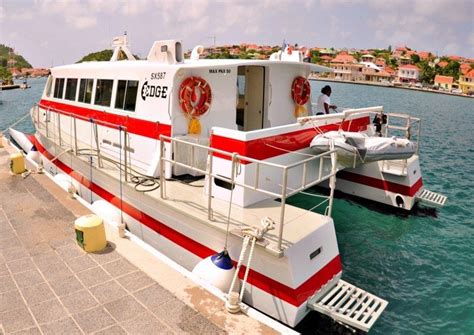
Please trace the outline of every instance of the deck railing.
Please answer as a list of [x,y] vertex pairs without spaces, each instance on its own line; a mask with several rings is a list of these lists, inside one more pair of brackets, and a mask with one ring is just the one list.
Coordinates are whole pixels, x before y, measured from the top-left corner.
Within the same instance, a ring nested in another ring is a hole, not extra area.
[[[331,191],[329,196],[327,197],[328,205],[325,212],[326,215],[331,215],[335,182],[335,178],[337,170],[336,165],[336,150],[333,149],[326,152],[306,158],[294,163],[288,165],[284,165],[256,159],[210,147],[181,139],[160,135],[160,155],[161,159],[160,164],[160,196],[166,200],[166,187],[165,170],[167,165],[183,167],[202,174],[206,176],[208,185],[208,203],[207,205],[208,217],[212,221],[212,181],[216,179],[227,183],[231,185],[230,192],[232,192],[236,186],[262,193],[281,200],[280,207],[280,213],[278,229],[278,251],[281,252],[285,218],[285,210],[287,198],[310,187],[329,179]],[[194,155],[194,151],[198,149],[206,151],[208,159],[206,169],[204,170],[192,165],[180,162],[171,155],[166,155],[165,143],[170,143],[172,148],[176,143],[191,146],[192,155]],[[262,188],[259,182],[262,177],[262,167],[278,168],[281,172],[281,191],[277,192]],[[214,172],[214,160],[213,158],[216,154],[231,161],[230,177],[223,176]],[[238,168],[242,162],[255,165],[255,173],[251,182],[246,182],[236,177]],[[289,188],[288,183],[289,173],[298,167],[302,167],[303,173],[300,186]],[[317,178],[311,180],[307,180],[308,165],[312,164],[319,164]],[[324,169],[324,163],[329,159],[330,161],[330,169]]]
[[[68,135],[74,143],[69,143],[71,149],[76,157],[79,151],[77,131],[77,120],[83,121],[90,124],[92,136],[95,144],[95,148],[92,148],[92,143],[90,149],[96,152],[99,167],[103,167],[102,159],[102,155],[100,147],[99,138],[98,125],[102,125],[117,130],[119,133],[119,142],[123,143],[119,149],[119,150],[123,150],[124,167],[120,170],[123,170],[125,180],[128,181],[128,176],[131,169],[131,162],[128,142],[128,131],[126,126],[114,124],[106,121],[98,120],[79,115],[60,109],[40,104],[36,104],[33,108],[32,113],[33,123],[34,121],[39,131],[44,124],[46,137],[49,138],[51,134],[49,123],[57,123],[57,132],[53,130],[53,137],[57,134],[59,147],[63,149],[63,134],[64,130],[61,129],[61,116],[70,117],[72,122],[71,128],[73,133]],[[56,122],[51,122],[51,113],[56,113],[57,117]],[[44,122],[41,122],[40,109],[44,110]]]

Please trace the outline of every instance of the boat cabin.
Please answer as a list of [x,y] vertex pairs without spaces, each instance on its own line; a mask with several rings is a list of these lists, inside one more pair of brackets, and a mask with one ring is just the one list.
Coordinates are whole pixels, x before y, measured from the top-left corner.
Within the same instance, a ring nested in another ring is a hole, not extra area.
[[[293,141],[285,141],[285,134],[301,130],[301,125],[296,122],[299,116],[311,115],[311,90],[307,77],[313,71],[325,71],[329,69],[301,61],[302,53],[288,50],[274,54],[269,61],[255,60],[206,60],[199,57],[202,47],[195,47],[189,60],[185,60],[180,41],[155,41],[146,60],[135,60],[124,44],[119,46],[129,57],[125,60],[117,60],[117,50],[110,62],[87,62],[53,68],[39,106],[47,111],[55,111],[54,116],[68,115],[83,120],[75,127],[84,128],[76,131],[79,136],[92,133],[86,130],[88,121],[98,124],[96,138],[102,151],[117,158],[123,146],[119,139],[119,131],[127,131],[126,146],[132,166],[149,175],[157,176],[159,172],[159,144],[160,134],[260,159],[272,158],[264,155],[275,148],[261,146],[263,140],[280,136],[279,141],[290,148]],[[207,160],[207,151],[192,152],[185,145],[170,147],[165,153],[170,156],[180,155],[182,161],[193,160],[193,165],[204,168]],[[166,176],[196,173],[177,166],[166,168]],[[70,127],[70,121],[55,120],[66,132]],[[241,200],[240,205],[247,205],[262,199]],[[307,142],[314,136],[313,132],[303,139]],[[85,143],[89,143],[91,138],[78,138]]]

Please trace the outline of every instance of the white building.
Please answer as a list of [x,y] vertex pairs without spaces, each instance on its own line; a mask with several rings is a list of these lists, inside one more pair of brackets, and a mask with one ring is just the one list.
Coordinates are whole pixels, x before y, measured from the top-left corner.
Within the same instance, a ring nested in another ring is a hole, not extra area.
[[410,83],[419,81],[420,71],[420,70],[417,66],[410,64],[406,65],[402,65],[399,67],[397,75],[399,82],[406,83]]

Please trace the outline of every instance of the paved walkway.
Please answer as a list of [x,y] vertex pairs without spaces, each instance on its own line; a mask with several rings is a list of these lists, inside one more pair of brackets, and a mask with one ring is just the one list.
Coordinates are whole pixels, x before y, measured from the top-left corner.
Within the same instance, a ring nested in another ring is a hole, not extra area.
[[[174,272],[128,240],[117,238],[108,227],[107,235],[110,245],[105,251],[95,254],[87,254],[75,244],[74,221],[78,216],[90,213],[78,201],[70,198],[44,175],[31,175],[24,179],[20,176],[11,176],[8,172],[8,154],[5,149],[0,149],[0,334],[154,334],[158,333],[223,334],[227,332],[238,333],[274,333],[271,329],[243,315],[231,315],[223,312],[222,302],[188,280]],[[155,281],[159,276],[163,278],[164,287]],[[126,258],[116,250],[123,250],[122,254],[131,256]],[[146,268],[151,268],[151,272],[145,274]]]

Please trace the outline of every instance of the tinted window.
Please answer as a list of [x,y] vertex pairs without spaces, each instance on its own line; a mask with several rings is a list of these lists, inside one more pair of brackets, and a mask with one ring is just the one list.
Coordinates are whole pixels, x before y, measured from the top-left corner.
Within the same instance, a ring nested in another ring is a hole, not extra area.
[[65,79],[63,78],[56,78],[55,83],[54,94],[54,98],[59,98],[61,99],[63,94],[64,84]]
[[65,99],[75,101],[76,97],[77,87],[77,79],[73,79],[69,78],[66,83],[66,90]]
[[80,81],[79,94],[78,101],[80,102],[87,103],[91,103],[92,92],[93,86],[93,79],[81,79]]
[[112,92],[113,80],[104,80],[98,79],[97,82],[95,97],[95,104],[103,106],[110,107],[111,101]]
[[138,85],[138,81],[133,81],[119,80],[117,87],[117,92],[115,104],[115,108],[124,110],[129,111],[135,111],[136,100]]

